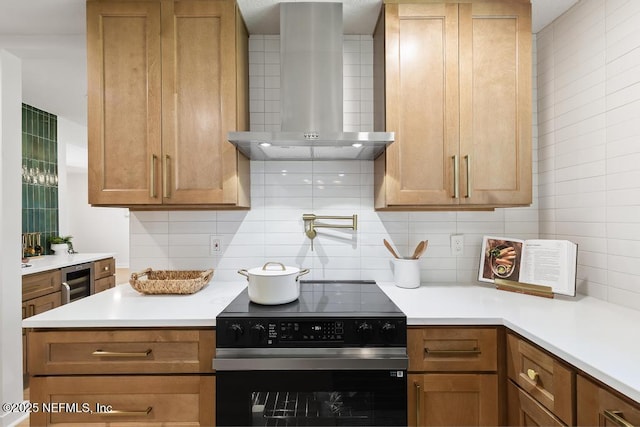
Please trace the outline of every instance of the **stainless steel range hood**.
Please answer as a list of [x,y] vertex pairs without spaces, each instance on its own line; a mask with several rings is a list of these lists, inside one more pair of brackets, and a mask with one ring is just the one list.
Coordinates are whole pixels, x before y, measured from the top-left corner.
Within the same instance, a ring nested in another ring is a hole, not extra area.
[[229,132],[228,139],[250,158],[260,160],[303,160],[372,159],[378,156],[394,138],[393,132],[343,132],[343,40],[342,3],[315,3],[295,2],[280,4],[281,132]]

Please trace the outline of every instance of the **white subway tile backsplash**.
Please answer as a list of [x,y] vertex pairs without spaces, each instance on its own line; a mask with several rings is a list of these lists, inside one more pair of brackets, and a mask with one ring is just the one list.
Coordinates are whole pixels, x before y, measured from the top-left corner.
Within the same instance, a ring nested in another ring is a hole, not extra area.
[[[619,0],[582,1],[535,36],[534,101],[534,203],[532,207],[484,212],[376,212],[373,207],[373,161],[251,162],[252,208],[248,211],[210,211],[131,212],[131,269],[216,268],[215,280],[245,281],[236,270],[258,266],[269,260],[312,269],[308,278],[393,280],[391,257],[381,243],[388,238],[401,253],[410,253],[420,239],[429,239],[429,246],[421,262],[421,276],[426,286],[463,281],[476,283],[480,245],[483,234],[569,239],[579,244],[578,291],[640,310],[640,167],[640,122],[637,117],[640,106],[640,34],[635,25],[640,14],[640,2]],[[252,35],[249,40],[251,130],[280,129],[280,104],[279,35]],[[371,131],[373,126],[373,44],[371,36],[344,36],[344,127],[350,131]],[[359,216],[358,231],[320,229],[313,248],[304,233],[302,213]],[[449,237],[457,232],[465,235],[465,255],[457,258],[450,254]],[[208,256],[210,234],[222,237],[223,252],[216,256]]]
[[130,217],[130,235],[141,234],[167,234],[169,231],[169,221],[156,221],[142,222],[138,219],[132,214]]

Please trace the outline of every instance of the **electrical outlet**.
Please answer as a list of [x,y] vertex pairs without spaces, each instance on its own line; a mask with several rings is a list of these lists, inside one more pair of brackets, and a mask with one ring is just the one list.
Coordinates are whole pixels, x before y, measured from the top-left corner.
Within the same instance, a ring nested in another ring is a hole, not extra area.
[[210,255],[218,255],[220,254],[222,250],[222,245],[220,236],[210,235]]
[[464,236],[461,234],[454,234],[456,235],[451,235],[451,251],[452,255],[454,255],[458,256],[463,255],[464,241]]

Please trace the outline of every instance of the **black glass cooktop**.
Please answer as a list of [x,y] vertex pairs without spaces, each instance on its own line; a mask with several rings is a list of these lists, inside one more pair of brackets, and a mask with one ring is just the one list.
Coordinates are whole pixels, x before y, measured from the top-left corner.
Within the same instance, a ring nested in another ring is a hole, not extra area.
[[373,281],[301,281],[300,297],[295,301],[286,304],[274,305],[262,305],[251,302],[246,289],[227,306],[216,318],[216,349],[232,348],[363,347],[406,347],[406,316]]
[[250,302],[247,288],[237,297],[219,314],[218,318],[231,317],[287,317],[291,316],[320,317],[384,317],[405,316],[402,312],[377,285],[375,281],[301,281],[300,297],[295,301],[286,304],[272,305],[263,305]]

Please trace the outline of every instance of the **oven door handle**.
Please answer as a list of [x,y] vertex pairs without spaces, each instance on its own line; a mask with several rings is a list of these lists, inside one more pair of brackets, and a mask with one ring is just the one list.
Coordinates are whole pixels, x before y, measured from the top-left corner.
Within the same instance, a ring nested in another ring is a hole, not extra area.
[[396,370],[405,371],[408,367],[408,357],[404,356],[364,358],[354,358],[340,356],[336,357],[269,357],[257,358],[253,357],[249,358],[217,358],[213,359],[213,368],[217,371],[248,371],[291,370]]

